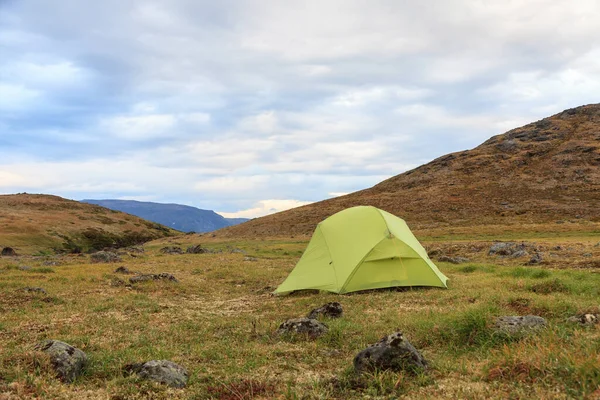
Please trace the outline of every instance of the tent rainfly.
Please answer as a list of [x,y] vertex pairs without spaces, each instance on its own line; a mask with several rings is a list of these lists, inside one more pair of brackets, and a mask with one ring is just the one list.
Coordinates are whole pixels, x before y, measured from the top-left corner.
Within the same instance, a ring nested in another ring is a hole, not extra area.
[[372,289],[402,286],[431,286],[447,288],[447,277],[441,273],[403,220],[387,212],[371,206],[357,206],[340,211],[319,223],[302,257],[287,278],[276,290],[275,294],[286,294],[296,290],[315,289],[341,294],[351,292]]

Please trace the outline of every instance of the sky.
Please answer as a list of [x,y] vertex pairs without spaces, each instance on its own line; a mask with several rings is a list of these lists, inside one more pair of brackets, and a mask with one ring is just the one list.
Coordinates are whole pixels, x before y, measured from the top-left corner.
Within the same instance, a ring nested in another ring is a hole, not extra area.
[[343,0],[294,1],[112,0],[0,0],[0,194],[23,192],[53,194],[72,199],[126,199],[184,204],[217,211],[228,217],[255,217],[363,189],[448,153],[473,148],[490,137],[572,107],[600,102],[600,2],[596,0],[541,0],[492,2],[483,0],[367,1]]

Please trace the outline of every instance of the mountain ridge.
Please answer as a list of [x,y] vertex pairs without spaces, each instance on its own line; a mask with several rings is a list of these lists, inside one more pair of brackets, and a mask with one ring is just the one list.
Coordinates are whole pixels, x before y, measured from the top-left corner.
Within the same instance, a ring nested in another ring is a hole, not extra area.
[[474,225],[509,226],[519,229],[526,225],[561,223],[569,219],[581,224],[596,224],[600,222],[600,154],[600,104],[593,104],[570,109],[492,137],[473,149],[446,154],[414,169],[387,179],[370,188],[253,220],[239,227],[228,227],[216,233],[222,237],[254,237],[310,235],[317,223],[336,212],[355,205],[372,205],[402,217],[416,230],[436,229],[441,230]]

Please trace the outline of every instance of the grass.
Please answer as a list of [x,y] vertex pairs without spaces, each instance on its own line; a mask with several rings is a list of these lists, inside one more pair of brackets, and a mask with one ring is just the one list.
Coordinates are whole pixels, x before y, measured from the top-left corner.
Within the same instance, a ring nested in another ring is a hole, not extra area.
[[[600,327],[582,328],[568,324],[564,319],[580,312],[598,312],[600,276],[595,270],[550,269],[485,263],[458,265],[440,263],[440,268],[450,279],[449,289],[415,288],[404,291],[385,290],[345,295],[301,293],[281,298],[269,295],[294,266],[306,243],[301,241],[279,241],[216,243],[201,243],[222,253],[206,254],[162,255],[158,251],[165,243],[149,243],[143,256],[125,258],[121,264],[90,264],[88,257],[62,257],[61,264],[41,273],[43,256],[18,260],[0,259],[0,398],[81,398],[228,399],[277,398],[281,399],[446,398],[592,398],[600,386]],[[352,372],[352,358],[369,344],[398,329],[430,361],[431,371],[418,375],[382,371],[359,377]],[[84,375],[69,386],[54,379],[48,360],[31,349],[36,342],[49,338],[65,341],[85,351],[91,359]],[[330,331],[316,340],[279,337],[273,333],[286,318],[304,316],[312,309],[332,300],[342,302],[345,316],[337,320],[324,320]],[[124,364],[165,358],[185,366],[191,374],[187,389],[178,390],[139,380],[122,372]],[[496,334],[491,327],[496,316],[539,314],[548,320],[549,328],[537,335],[513,338]],[[176,276],[180,283],[156,281],[129,286],[114,283],[129,277],[112,272],[119,265],[145,273],[169,272]],[[21,291],[24,286],[43,287],[48,294]],[[20,264],[32,265],[32,271],[18,270]],[[247,255],[259,258],[255,261],[243,261]],[[246,253],[231,253],[232,249],[241,249]]]

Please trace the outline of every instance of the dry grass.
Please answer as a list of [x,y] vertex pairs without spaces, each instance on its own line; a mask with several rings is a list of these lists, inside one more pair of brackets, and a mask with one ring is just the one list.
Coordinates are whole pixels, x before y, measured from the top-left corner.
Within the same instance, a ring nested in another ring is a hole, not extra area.
[[[600,293],[600,275],[597,270],[547,269],[477,262],[465,265],[439,264],[450,280],[450,290],[426,289],[376,291],[346,295],[300,293],[285,297],[272,297],[269,293],[288,275],[306,244],[292,241],[212,243],[207,246],[224,251],[216,254],[163,255],[157,250],[165,244],[196,245],[201,238],[194,235],[148,244],[146,254],[115,264],[90,264],[87,257],[66,257],[50,271],[34,273],[17,269],[22,263],[40,268],[44,258],[0,258],[0,398],[130,399],[139,398],[259,399],[402,398],[590,398],[600,383],[599,327],[579,328],[566,324],[565,318],[578,312],[597,310]],[[380,373],[358,379],[351,374],[352,357],[362,348],[399,328],[433,365],[431,373],[417,377],[391,373]],[[47,338],[63,340],[87,352],[91,359],[85,375],[69,386],[54,379],[46,360],[31,349],[34,343]],[[300,316],[328,301],[341,301],[346,312],[342,319],[327,322],[331,332],[315,341],[279,338],[273,334],[278,325],[287,318]],[[122,365],[152,359],[170,359],[187,367],[191,374],[188,387],[178,391],[123,375]],[[546,317],[551,328],[534,339],[509,340],[493,335],[489,327],[495,316],[532,312]],[[174,274],[180,282],[148,282],[130,287],[119,283],[129,276],[112,273],[121,264],[134,271]],[[559,282],[561,290],[532,291],[536,284],[554,287]],[[47,294],[20,291],[23,286],[43,287]],[[243,249],[247,254],[229,252],[234,248]],[[246,256],[256,257],[257,261],[243,261]]]

